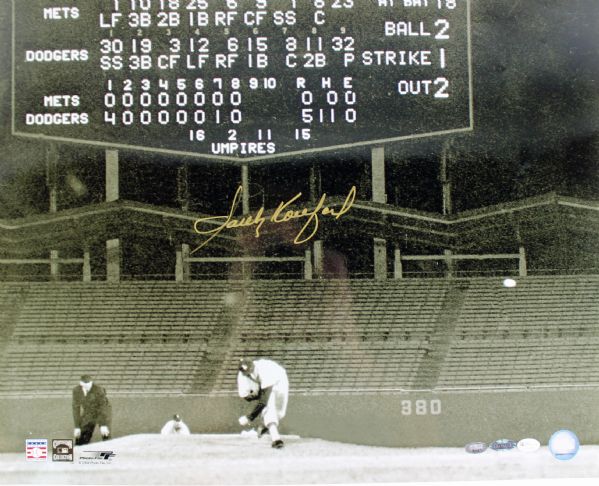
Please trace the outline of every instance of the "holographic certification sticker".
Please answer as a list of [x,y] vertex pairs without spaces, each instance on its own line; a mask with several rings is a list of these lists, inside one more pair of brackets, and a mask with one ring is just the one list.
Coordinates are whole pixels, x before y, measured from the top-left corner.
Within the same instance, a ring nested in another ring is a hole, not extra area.
[[557,460],[570,460],[576,455],[580,447],[579,440],[575,433],[569,430],[562,429],[554,433],[549,440],[548,446],[550,451]]
[[490,448],[496,451],[502,451],[511,450],[517,447],[517,442],[513,440],[505,439],[499,439],[490,444]]
[[467,444],[465,447],[466,452],[467,452],[471,454],[479,454],[485,451],[488,447],[487,443],[481,442],[474,442]]

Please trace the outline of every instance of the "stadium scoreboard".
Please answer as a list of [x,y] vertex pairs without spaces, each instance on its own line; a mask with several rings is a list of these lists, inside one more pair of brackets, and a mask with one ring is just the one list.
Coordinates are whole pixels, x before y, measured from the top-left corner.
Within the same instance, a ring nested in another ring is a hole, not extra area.
[[242,162],[365,145],[472,129],[472,88],[469,0],[13,0],[13,131],[16,135],[126,149],[135,149]]

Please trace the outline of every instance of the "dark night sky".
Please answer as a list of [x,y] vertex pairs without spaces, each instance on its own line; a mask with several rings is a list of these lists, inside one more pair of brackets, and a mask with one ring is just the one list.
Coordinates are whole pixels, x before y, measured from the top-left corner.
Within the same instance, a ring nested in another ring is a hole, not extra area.
[[[599,199],[599,2],[595,0],[472,0],[472,18],[475,118],[475,132],[457,137],[451,147],[456,156],[453,173],[459,193],[457,207],[462,209],[555,190],[561,193]],[[43,150],[33,142],[15,139],[9,135],[10,97],[10,47],[9,0],[0,0],[0,67],[0,189],[0,210],[6,214],[14,214],[16,202],[10,196],[19,187],[19,194],[23,195],[23,187],[42,173]],[[435,178],[436,166],[444,139],[435,137],[426,140],[398,143],[386,147],[391,174],[396,174],[405,186],[399,193],[419,192],[413,188],[422,185],[422,200],[426,199],[426,178]],[[74,159],[83,160],[90,167],[76,169],[84,175],[100,168],[101,152],[70,147],[61,149],[61,159],[68,165],[77,165]],[[326,161],[333,158],[341,168],[343,159],[364,157],[365,150],[355,154],[322,154],[318,160]],[[429,207],[415,198],[413,202],[398,199],[401,205]],[[131,158],[155,162],[155,158],[131,153]],[[212,166],[209,173],[218,178],[220,169]],[[359,181],[359,169],[355,176],[350,172],[345,178]]]

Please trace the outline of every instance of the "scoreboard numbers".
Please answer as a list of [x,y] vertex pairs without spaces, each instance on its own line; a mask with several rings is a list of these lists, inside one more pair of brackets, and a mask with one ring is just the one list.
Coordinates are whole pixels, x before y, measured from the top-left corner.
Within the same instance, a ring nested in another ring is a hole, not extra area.
[[18,0],[13,0],[13,134],[20,136],[117,148],[126,148],[237,162],[267,159],[281,160],[296,155],[472,130],[473,120],[470,20],[470,0]]

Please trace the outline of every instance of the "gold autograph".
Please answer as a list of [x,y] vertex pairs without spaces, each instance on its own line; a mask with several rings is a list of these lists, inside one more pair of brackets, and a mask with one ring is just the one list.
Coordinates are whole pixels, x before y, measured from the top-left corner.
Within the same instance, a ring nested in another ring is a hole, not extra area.
[[[260,237],[260,231],[267,221],[274,224],[279,224],[302,218],[307,218],[305,222],[293,240],[294,244],[301,244],[307,242],[315,236],[319,226],[319,216],[329,216],[338,219],[349,211],[356,199],[356,187],[352,186],[340,209],[336,210],[325,205],[327,194],[323,194],[313,210],[306,207],[299,209],[288,208],[302,196],[301,191],[287,201],[281,202],[268,219],[265,215],[265,208],[261,207],[255,214],[247,215],[241,218],[235,218],[234,214],[239,204],[243,189],[240,185],[235,193],[228,215],[206,217],[197,219],[194,223],[194,230],[197,234],[209,237],[190,253],[198,251],[224,230],[255,226],[255,238]],[[219,226],[206,229],[201,227],[209,222],[222,222]]]

